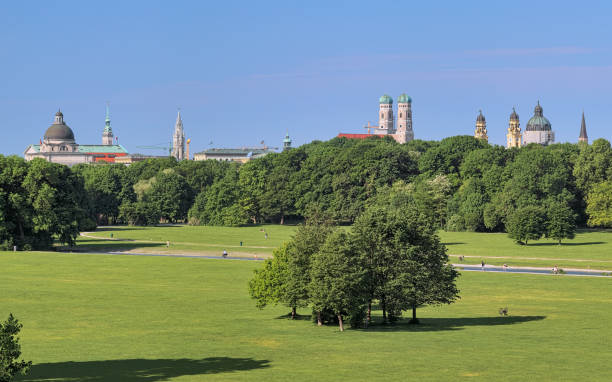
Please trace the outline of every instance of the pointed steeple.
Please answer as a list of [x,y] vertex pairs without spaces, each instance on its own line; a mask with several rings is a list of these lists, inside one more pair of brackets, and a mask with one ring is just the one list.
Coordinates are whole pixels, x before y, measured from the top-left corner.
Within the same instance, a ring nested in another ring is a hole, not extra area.
[[185,138],[183,129],[183,125],[180,110],[179,108],[177,115],[173,137],[172,151],[171,155],[175,157],[177,160],[181,160],[185,159]]
[[110,112],[109,105],[107,102],[106,106],[106,110],[105,125],[103,132],[102,143],[104,145],[112,145],[113,143],[113,132],[111,127],[110,116]]
[[588,135],[587,135],[585,119],[584,115],[584,111],[583,110],[582,115],[581,126],[579,138],[579,142],[583,142],[588,143]]

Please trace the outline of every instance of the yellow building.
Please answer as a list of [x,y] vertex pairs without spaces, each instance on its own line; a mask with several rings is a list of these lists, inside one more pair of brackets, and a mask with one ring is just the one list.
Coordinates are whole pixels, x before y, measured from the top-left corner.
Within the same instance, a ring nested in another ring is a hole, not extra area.
[[488,138],[486,126],[486,121],[484,115],[483,115],[481,110],[480,109],[476,122],[476,127],[474,135],[475,138],[482,139],[488,142]]
[[513,111],[510,116],[508,131],[507,136],[507,148],[517,147],[521,147],[521,135],[522,137],[520,126],[519,117],[514,108],[513,107]]

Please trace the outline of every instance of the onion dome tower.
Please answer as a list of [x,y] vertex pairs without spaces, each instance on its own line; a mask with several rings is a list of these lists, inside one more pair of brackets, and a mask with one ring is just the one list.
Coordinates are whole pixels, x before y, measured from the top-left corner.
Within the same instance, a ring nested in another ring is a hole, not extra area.
[[396,130],[395,139],[400,143],[405,143],[414,139],[414,134],[412,124],[412,116],[411,105],[412,101],[411,97],[404,93],[399,96],[397,101],[398,103],[397,132]]
[[585,119],[584,115],[584,111],[583,110],[582,117],[581,126],[579,138],[579,142],[583,142],[587,144],[588,144],[588,135],[587,135]]
[[534,115],[527,123],[523,137],[523,144],[526,145],[532,143],[536,143],[546,145],[554,143],[554,133],[552,130],[550,121],[545,117],[543,115],[543,110],[538,101],[538,102],[534,110]]
[[513,110],[510,116],[509,125],[507,135],[507,148],[517,147],[521,147],[521,133],[519,117],[515,110],[513,106]]
[[102,145],[112,145],[114,136],[112,131],[110,119],[109,105],[107,104],[106,108],[106,112],[105,125],[102,137]]
[[482,139],[486,141],[488,141],[488,137],[487,133],[486,122],[484,115],[482,114],[482,110],[480,110],[476,120],[476,126],[474,136],[475,138]]
[[379,116],[380,114],[379,123],[379,129],[385,134],[390,134],[394,133],[394,122],[393,111],[392,104],[393,106],[393,101],[391,97],[385,94],[379,98]]
[[40,149],[41,152],[73,152],[78,149],[78,145],[76,144],[74,134],[72,130],[65,122],[61,110],[59,110],[55,115],[53,123],[45,132]]
[[183,125],[181,115],[179,109],[178,113],[173,136],[173,142],[171,155],[179,161],[185,159],[185,137],[183,129]]

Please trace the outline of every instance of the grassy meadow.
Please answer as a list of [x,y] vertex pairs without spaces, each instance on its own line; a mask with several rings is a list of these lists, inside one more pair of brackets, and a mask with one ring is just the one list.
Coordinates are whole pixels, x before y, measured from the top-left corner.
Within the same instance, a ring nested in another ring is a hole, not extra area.
[[[262,226],[233,228],[229,227],[183,226],[153,227],[113,227],[101,228],[78,239],[77,251],[129,251],[137,253],[163,253],[213,255],[219,256],[225,248],[232,257],[269,257],[273,250],[289,239],[295,230],[296,226],[264,225]],[[441,239],[446,245],[452,262],[459,263],[459,255],[465,256],[463,262],[467,264],[479,264],[482,259],[488,264],[498,265],[547,267],[576,268],[612,270],[612,230],[579,230],[575,239],[563,241],[562,245],[558,245],[555,241],[546,239],[531,242],[526,246],[517,245],[503,233],[448,232],[439,231]],[[166,248],[166,241],[170,241],[170,246]]]
[[[610,380],[612,293],[612,278],[603,278],[464,272],[459,280],[462,298],[452,305],[419,309],[422,325],[413,327],[403,322],[387,326],[378,324],[368,330],[349,330],[341,334],[336,327],[316,327],[308,317],[293,321],[283,317],[289,310],[280,306],[257,310],[247,292],[247,281],[261,262],[216,260],[196,258],[24,252],[20,253],[5,252],[0,254],[0,316],[13,312],[24,325],[21,335],[24,356],[35,364],[30,375],[18,381],[93,381],[106,382],[290,380],[403,380],[426,381],[481,380],[494,381],[543,380],[606,381]],[[498,308],[508,306],[510,317],[499,317]]]

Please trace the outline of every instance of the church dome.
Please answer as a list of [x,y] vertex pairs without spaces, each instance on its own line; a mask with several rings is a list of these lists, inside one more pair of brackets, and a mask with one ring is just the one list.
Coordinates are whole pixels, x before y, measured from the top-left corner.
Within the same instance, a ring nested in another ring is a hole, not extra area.
[[399,103],[410,103],[412,102],[412,98],[404,93],[400,95],[397,101]]
[[552,131],[551,124],[548,119],[543,116],[543,110],[538,101],[538,103],[534,110],[534,115],[527,123],[525,131]]
[[389,96],[385,94],[386,95],[381,96],[379,100],[379,103],[382,104],[392,104],[393,102],[392,98]]
[[47,129],[44,135],[44,139],[63,140],[70,140],[74,141],[74,134],[70,127],[63,122],[63,114],[59,110],[55,115],[55,119],[53,124]]

